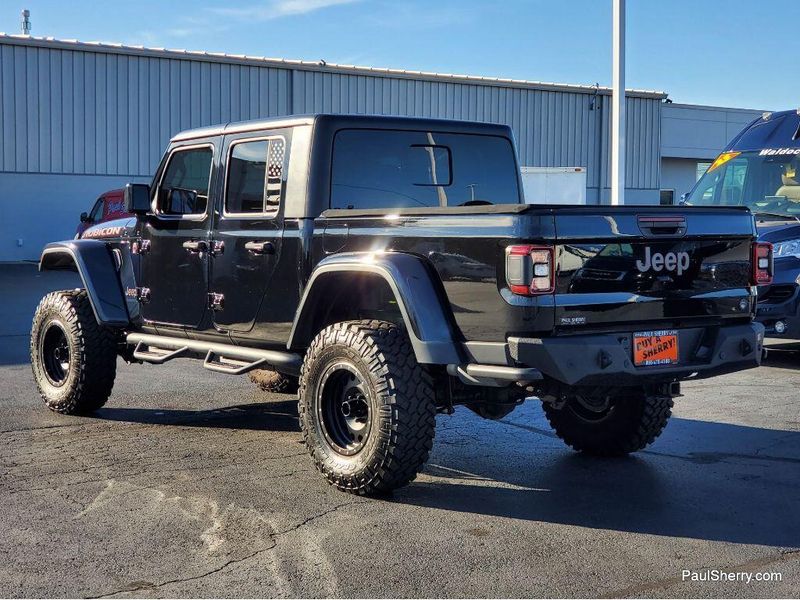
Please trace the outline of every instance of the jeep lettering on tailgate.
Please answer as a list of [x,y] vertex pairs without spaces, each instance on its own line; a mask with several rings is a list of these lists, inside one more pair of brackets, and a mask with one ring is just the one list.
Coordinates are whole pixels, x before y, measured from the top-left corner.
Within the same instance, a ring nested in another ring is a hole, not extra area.
[[636,263],[637,269],[641,272],[645,272],[650,269],[657,272],[664,270],[669,271],[676,271],[677,275],[681,275],[688,269],[690,262],[690,258],[688,253],[684,251],[674,252],[668,252],[664,254],[656,252],[652,254],[651,249],[648,245],[645,249],[645,261],[637,260]]

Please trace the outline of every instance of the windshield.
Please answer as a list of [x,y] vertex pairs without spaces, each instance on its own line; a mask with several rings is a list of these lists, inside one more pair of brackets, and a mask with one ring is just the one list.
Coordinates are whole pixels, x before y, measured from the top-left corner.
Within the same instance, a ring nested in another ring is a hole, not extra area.
[[748,206],[753,213],[790,218],[800,217],[800,156],[794,153],[778,154],[768,154],[768,150],[759,151],[723,153],[712,165],[699,181],[687,198],[685,204],[700,206]]

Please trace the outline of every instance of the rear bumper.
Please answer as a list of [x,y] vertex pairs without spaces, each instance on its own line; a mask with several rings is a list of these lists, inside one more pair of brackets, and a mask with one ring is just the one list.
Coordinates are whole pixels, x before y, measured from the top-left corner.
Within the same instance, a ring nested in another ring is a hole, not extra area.
[[508,351],[511,359],[517,364],[538,369],[543,375],[568,385],[636,385],[646,381],[659,382],[708,377],[760,366],[765,329],[759,322],[732,326],[681,329],[678,333],[679,365],[635,367],[632,360],[632,334],[628,333],[537,338],[512,337],[508,339]]
[[[759,295],[760,299],[757,305],[756,321],[764,325],[767,336],[776,338],[796,340],[800,338],[800,293],[800,287],[795,283],[789,284],[774,284],[763,290],[759,288]],[[779,333],[776,329],[777,322],[783,322],[783,331]],[[780,294],[774,292],[780,289]],[[800,278],[800,272],[796,275]]]

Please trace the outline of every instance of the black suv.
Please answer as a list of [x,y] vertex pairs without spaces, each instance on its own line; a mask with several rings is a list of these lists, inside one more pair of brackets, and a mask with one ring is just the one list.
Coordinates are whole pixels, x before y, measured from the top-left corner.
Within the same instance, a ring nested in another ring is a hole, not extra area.
[[575,449],[594,454],[619,455],[639,450],[654,440],[666,424],[680,381],[758,366],[762,355],[763,326],[753,323],[756,287],[771,277],[771,246],[756,243],[752,214],[745,208],[620,206],[535,206],[524,202],[511,130],[505,126],[452,121],[358,116],[318,115],[216,126],[184,132],[173,138],[150,186],[129,184],[125,206],[136,217],[105,224],[84,239],[48,244],[39,268],[78,270],[85,289],[51,293],[42,300],[34,318],[31,342],[32,369],[41,394],[50,409],[71,415],[100,409],[111,393],[119,354],[128,362],[166,363],[178,357],[201,358],[206,368],[222,373],[272,372],[260,382],[271,390],[297,388],[302,435],[316,465],[331,484],[354,493],[385,492],[411,481],[427,459],[434,437],[435,414],[463,404],[486,418],[501,419],[526,397],[539,397],[554,431]]

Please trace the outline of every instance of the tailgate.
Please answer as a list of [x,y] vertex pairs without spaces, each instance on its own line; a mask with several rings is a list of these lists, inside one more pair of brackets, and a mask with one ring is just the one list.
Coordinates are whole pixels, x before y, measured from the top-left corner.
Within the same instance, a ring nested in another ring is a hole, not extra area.
[[755,232],[750,211],[733,208],[656,207],[631,206],[567,208],[554,211],[557,242],[557,271],[555,297],[555,327],[562,332],[610,328],[627,330],[678,327],[730,318],[748,318],[752,309],[751,256]]

